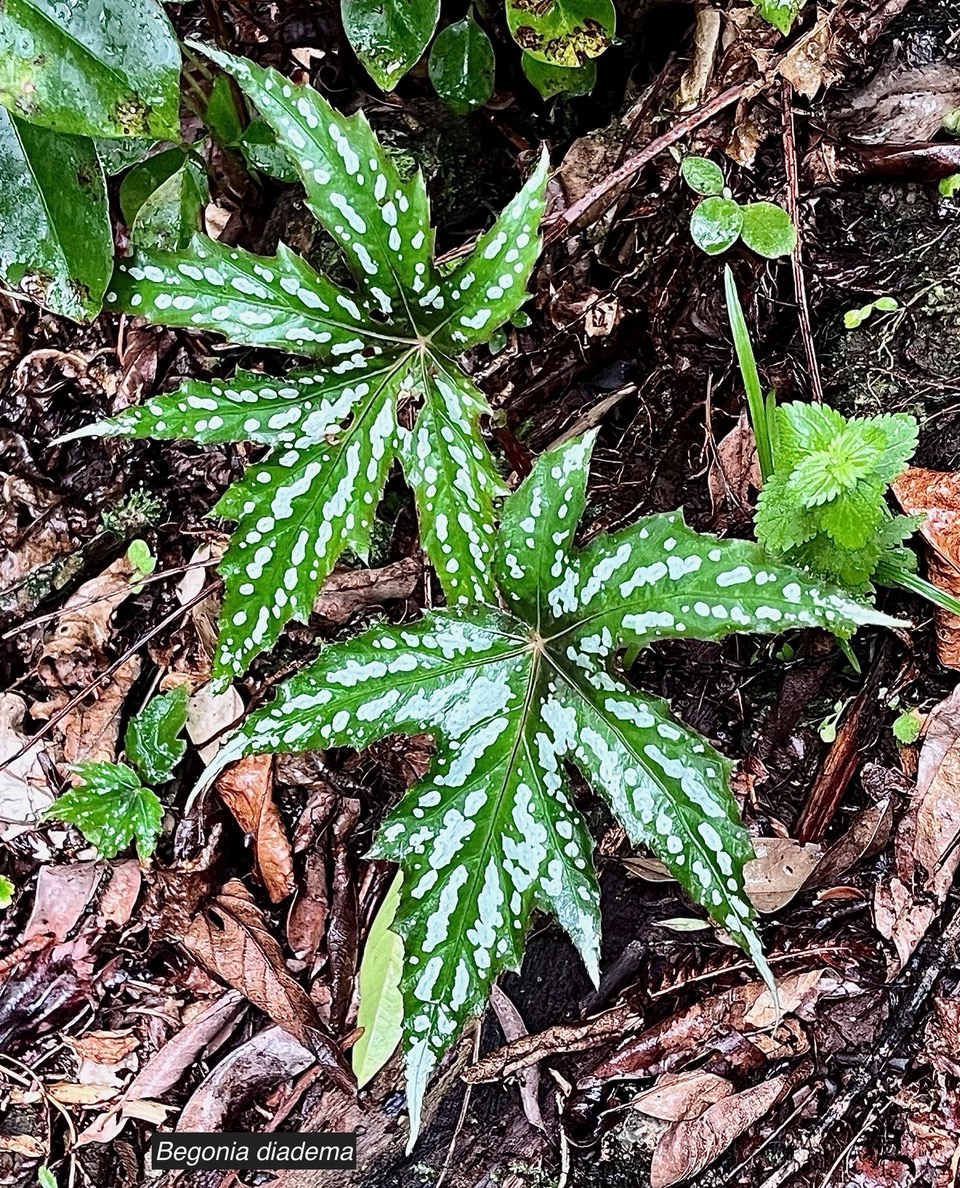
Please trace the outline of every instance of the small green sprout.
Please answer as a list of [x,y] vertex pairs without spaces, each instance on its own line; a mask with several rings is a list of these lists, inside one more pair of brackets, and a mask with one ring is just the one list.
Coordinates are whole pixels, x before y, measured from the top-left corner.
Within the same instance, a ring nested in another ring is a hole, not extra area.
[[796,230],[786,210],[774,203],[762,201],[742,205],[735,200],[724,182],[723,173],[715,163],[704,157],[688,154],[681,163],[681,175],[688,186],[703,197],[691,215],[690,230],[694,243],[709,255],[719,255],[726,251],[739,239],[751,250],[769,260],[791,255],[796,245]]
[[844,325],[849,330],[856,329],[871,317],[874,312],[887,313],[894,312],[900,308],[899,302],[891,296],[883,296],[865,305],[847,310],[843,316]]
[[910,745],[917,741],[922,729],[923,719],[916,707],[904,709],[892,723],[892,729],[894,736],[898,742],[904,745]]

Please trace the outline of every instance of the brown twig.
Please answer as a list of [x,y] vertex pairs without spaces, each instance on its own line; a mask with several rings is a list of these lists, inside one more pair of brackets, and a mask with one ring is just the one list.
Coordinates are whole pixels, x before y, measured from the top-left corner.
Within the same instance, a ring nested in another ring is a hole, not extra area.
[[739,84],[727,89],[692,111],[598,183],[585,195],[547,225],[544,237],[545,246],[565,235],[577,231],[599,219],[617,197],[619,189],[655,157],[723,110],[738,102],[760,84]]
[[812,331],[802,257],[803,249],[802,231],[799,218],[799,182],[791,85],[785,77],[781,82],[781,100],[783,116],[783,144],[785,168],[787,181],[787,209],[797,233],[796,246],[791,258],[791,265],[796,296],[801,333],[806,359],[812,400],[818,402],[823,401],[823,386]]

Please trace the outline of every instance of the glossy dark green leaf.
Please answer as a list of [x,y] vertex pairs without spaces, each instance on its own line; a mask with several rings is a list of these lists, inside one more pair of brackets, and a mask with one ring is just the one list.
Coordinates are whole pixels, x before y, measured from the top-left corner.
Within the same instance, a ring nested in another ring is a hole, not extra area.
[[465,115],[486,103],[493,93],[495,69],[494,50],[489,38],[473,17],[469,15],[462,20],[444,28],[436,38],[431,49],[428,66],[430,78],[438,95],[456,113]]
[[104,176],[92,141],[82,137],[67,136],[18,120],[0,107],[0,275],[44,307],[80,322],[98,314],[112,267],[113,249]]
[[438,0],[342,0],[342,14],[345,32],[359,59],[380,88],[389,92],[421,57],[430,41],[438,23],[440,6]]
[[187,158],[176,172],[159,185],[140,207],[130,231],[130,242],[138,246],[166,252],[174,252],[183,249],[200,230],[203,209],[209,198],[209,191],[205,172],[196,161]]
[[681,174],[687,185],[697,193],[704,195],[719,195],[724,187],[724,176],[722,171],[716,163],[706,158],[690,154],[684,157],[681,163]]
[[745,205],[741,208],[742,216],[741,238],[747,246],[758,254],[771,259],[791,255],[796,245],[796,231],[786,210],[777,204],[763,201]]
[[279,145],[275,134],[267,122],[259,117],[251,121],[239,140],[238,145],[249,165],[267,175],[283,182],[294,183],[298,181],[300,174]]
[[126,757],[139,771],[143,779],[152,784],[164,783],[169,780],[186,749],[186,742],[179,737],[186,723],[189,692],[184,684],[168,692],[154,697],[129,723],[125,736]]
[[533,57],[551,64],[564,67],[576,67],[604,52],[612,42],[616,31],[616,11],[612,0],[506,0],[506,13],[511,34],[519,46]]
[[204,114],[204,121],[208,129],[220,145],[229,146],[237,144],[243,135],[244,129],[239,103],[238,94],[232,81],[225,75],[218,75],[212,85]]
[[130,137],[122,139],[93,138],[105,174],[109,177],[116,175],[146,159],[155,147],[157,143],[152,139]]
[[61,132],[104,137],[145,137],[179,140],[180,51],[174,31],[158,0],[71,0],[67,5],[53,0],[4,0],[0,7],[0,102],[18,116]]
[[135,772],[125,765],[103,761],[86,761],[77,764],[73,769],[79,778],[78,783],[60,796],[44,813],[44,818],[64,821],[75,825],[103,858],[112,859],[134,841],[142,858],[153,853],[162,823],[163,807],[155,793],[141,784]]
[[131,227],[142,205],[158,187],[183,166],[187,154],[180,148],[172,148],[152,155],[130,168],[121,181],[118,193],[121,213],[128,228]]
[[403,1032],[412,1138],[429,1075],[467,1018],[483,1009],[495,977],[520,963],[525,933],[535,907],[553,914],[572,937],[593,980],[598,979],[600,928],[599,895],[590,833],[572,798],[566,767],[571,761],[606,800],[633,843],[646,845],[769,978],[742,874],[752,849],[728,784],[731,763],[671,712],[666,702],[628,686],[616,658],[623,647],[640,648],[662,639],[719,639],[738,631],[778,632],[795,626],[825,626],[847,635],[859,624],[894,622],[789,566],[775,564],[756,543],[701,535],[688,528],[679,512],[649,516],[615,534],[598,534],[581,550],[572,544],[584,507],[592,439],[574,439],[541,457],[521,489],[506,502],[494,563],[501,604],[435,611],[415,623],[377,625],[356,639],[327,646],[312,665],[279,687],[276,701],[251,715],[221,753],[205,780],[246,752],[302,751],[345,745],[361,748],[386,734],[431,732],[435,744],[431,768],[386,816],[373,854],[399,863],[404,873],[393,930],[403,939]]
[[572,67],[565,67],[541,61],[524,51],[520,64],[526,77],[545,100],[560,94],[567,94],[574,97],[590,94],[595,86],[597,77],[597,65],[595,60],[589,59],[580,66]]
[[728,250],[740,235],[743,223],[742,208],[735,201],[719,197],[710,197],[698,204],[691,217],[690,226],[691,235],[697,246],[710,255],[716,255]]

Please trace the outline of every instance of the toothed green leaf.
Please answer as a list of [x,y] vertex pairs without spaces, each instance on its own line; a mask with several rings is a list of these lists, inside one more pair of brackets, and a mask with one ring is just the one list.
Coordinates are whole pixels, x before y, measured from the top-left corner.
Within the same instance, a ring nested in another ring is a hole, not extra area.
[[73,770],[80,778],[78,783],[59,797],[44,813],[45,819],[54,819],[75,824],[88,842],[94,845],[103,858],[112,859],[134,840],[141,859],[152,854],[161,828],[163,807],[155,793],[142,785],[134,771],[127,766],[106,761],[86,761],[76,764]]
[[759,498],[755,524],[756,537],[773,554],[806,567],[826,580],[833,580],[858,593],[866,592],[881,560],[909,534],[913,524],[905,517],[892,517],[885,501],[886,486],[901,472],[917,446],[917,421],[906,413],[869,418],[847,418],[827,405],[796,402],[780,406],[776,413],[777,428],[772,477],[765,482]]
[[185,685],[153,698],[137,716],[131,719],[125,735],[126,759],[137,768],[143,779],[152,784],[162,783],[170,779],[176,766],[185,753],[187,743],[179,737],[186,723],[188,695]]
[[237,344],[272,347],[316,358],[315,367],[275,379],[249,373],[208,384],[195,381],[83,432],[193,439],[203,442],[254,441],[274,449],[222,498],[215,512],[239,524],[220,568],[226,585],[215,678],[242,673],[253,656],[273,645],[289,618],[306,618],[323,582],[345,549],[365,556],[379,498],[394,460],[400,462],[416,497],[422,540],[450,603],[496,599],[489,563],[497,499],[505,492],[480,427],[489,410],[485,398],[454,360],[458,352],[487,341],[496,329],[517,314],[539,252],[547,168],[545,155],[519,194],[456,269],[442,277],[435,264],[427,198],[421,175],[403,179],[361,115],[342,117],[315,91],[229,54],[208,51],[249,96],[303,183],[311,211],[340,246],[357,286],[349,291],[321,276],[287,248],[268,259],[197,236],[183,252],[139,251],[117,269],[106,304],[162,324],[220,332]]
[[680,513],[652,516],[577,551],[572,540],[582,513],[592,440],[577,439],[541,457],[527,481],[507,502],[492,567],[504,606],[433,611],[413,625],[377,625],[355,640],[327,647],[315,664],[281,686],[274,703],[251,716],[218,760],[218,768],[247,752],[297,751],[343,745],[362,747],[390,732],[433,733],[436,748],[430,772],[394,807],[381,828],[374,853],[400,863],[404,877],[393,930],[404,939],[403,1028],[412,1134],[430,1073],[466,1018],[482,1009],[497,973],[519,964],[530,914],[536,906],[553,914],[572,937],[596,980],[599,960],[599,906],[590,835],[570,796],[564,762],[572,760],[611,807],[634,842],[648,846],[737,943],[765,970],[751,908],[743,892],[742,867],[752,852],[728,786],[729,762],[672,714],[665,702],[629,687],[617,668],[617,652],[668,637],[718,639],[734,631],[777,631],[796,626],[820,626],[847,635],[859,624],[892,622],[835,590],[818,587],[800,571],[773,563],[756,543],[698,535],[686,526]]
[[803,4],[803,0],[754,0],[761,15],[784,35],[788,34]]

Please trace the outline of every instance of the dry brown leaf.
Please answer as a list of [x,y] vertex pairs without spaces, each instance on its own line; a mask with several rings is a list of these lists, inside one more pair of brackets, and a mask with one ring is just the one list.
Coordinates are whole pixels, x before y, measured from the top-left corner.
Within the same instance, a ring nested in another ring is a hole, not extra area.
[[117,1073],[131,1071],[136,1065],[135,1053],[141,1042],[132,1032],[106,1031],[90,1031],[79,1037],[65,1036],[63,1041],[73,1050],[77,1063],[77,1082],[84,1086],[88,1084],[107,1086],[115,1091],[122,1086],[123,1080]]
[[833,81],[833,74],[828,62],[834,36],[832,26],[834,12],[826,13],[818,8],[817,19],[813,26],[795,40],[777,66],[777,72],[790,83],[794,90],[808,99],[812,99],[828,80]]
[[231,686],[221,692],[216,692],[210,684],[204,684],[189,698],[186,725],[186,732],[191,741],[196,745],[204,762],[209,763],[222,745],[228,732],[244,715],[244,704],[236,688]]
[[744,865],[744,884],[747,895],[760,913],[773,913],[789,903],[803,886],[823,855],[822,847],[815,844],[803,844],[792,839],[759,837],[752,840],[756,857]]
[[312,1000],[287,969],[279,945],[269,931],[263,915],[241,882],[233,878],[194,920],[183,938],[184,946],[209,972],[235,988],[312,1052],[335,1083],[346,1092],[352,1092],[352,1075],[339,1047],[326,1032]]
[[631,1108],[653,1117],[666,1121],[675,1122],[699,1117],[710,1106],[733,1093],[733,1085],[724,1078],[702,1070],[689,1070],[684,1072],[661,1074],[653,1086],[641,1093],[630,1102]]
[[120,1085],[57,1081],[44,1086],[49,1095],[62,1104],[90,1108],[107,1105],[120,1094]]
[[895,873],[875,890],[874,908],[877,930],[895,946],[898,963],[889,971],[893,974],[906,963],[938,914],[950,888],[960,859],[960,847],[953,844],[960,833],[960,685],[927,718],[923,745],[919,756],[916,789],[910,808],[898,824],[894,843]]
[[49,937],[56,943],[62,943],[71,934],[104,877],[107,868],[105,863],[85,862],[61,866],[42,865],[38,872],[32,909],[22,934],[25,941],[35,937]]
[[862,860],[881,852],[889,839],[892,822],[892,796],[886,795],[859,813],[845,833],[825,852],[804,883],[805,888],[823,887],[829,885]]
[[736,424],[717,444],[714,457],[708,470],[707,481],[715,518],[721,525],[726,519],[725,508],[744,514],[751,506],[750,490],[759,491],[761,484],[761,479],[755,441],[746,413],[741,414]]
[[179,1130],[195,1132],[215,1132],[225,1130],[225,1124],[245,1103],[261,1098],[280,1083],[294,1078],[315,1062],[314,1053],[302,1045],[283,1028],[271,1027],[257,1034],[223,1058],[200,1085],[188,1101],[176,1123]]
[[422,566],[417,558],[405,558],[378,569],[365,569],[347,570],[331,574],[324,584],[313,606],[313,611],[331,625],[342,625],[360,611],[389,601],[411,597],[422,575]]
[[26,1157],[30,1159],[43,1159],[47,1154],[47,1148],[40,1140],[30,1135],[22,1134],[12,1135],[0,1134],[0,1152],[8,1152]]
[[54,797],[40,762],[41,748],[33,747],[16,759],[11,759],[31,740],[21,731],[27,703],[13,692],[0,693],[0,773],[0,825],[7,840],[28,828],[33,830],[42,811],[53,803]]
[[101,672],[105,658],[104,650],[111,637],[113,614],[134,590],[133,576],[138,572],[132,562],[122,556],[94,579],[83,584],[67,600],[59,614],[51,637],[45,648],[38,665],[39,674],[50,688],[77,690],[86,686]]
[[[506,1039],[512,1041],[529,1034],[522,1018],[514,1003],[497,984],[491,988],[490,1002]],[[541,1130],[546,1130],[539,1104],[540,1071],[537,1065],[533,1065],[519,1073],[518,1078],[522,1104],[525,1116],[531,1124]]]
[[239,992],[232,990],[227,992],[188,1023],[154,1054],[135,1077],[111,1111],[95,1119],[78,1137],[78,1143],[111,1142],[122,1130],[133,1104],[143,1100],[159,1097],[182,1081],[183,1075],[218,1038],[232,1029],[245,1009],[243,997]]
[[251,837],[256,865],[271,900],[276,903],[290,895],[295,887],[292,851],[273,794],[273,761],[270,755],[250,755],[227,768],[216,782],[217,792],[244,831]]
[[769,1111],[789,1089],[795,1077],[784,1074],[717,1101],[697,1118],[674,1123],[661,1137],[653,1154],[650,1173],[651,1188],[662,1188],[691,1178],[714,1162],[731,1144]]
[[[929,579],[936,585],[956,597],[960,597],[960,472],[940,472],[909,466],[892,484],[893,491],[906,514],[925,516],[919,529],[927,545],[926,552]],[[934,612],[938,653],[941,663],[950,668],[960,668],[960,618],[937,607]]]

